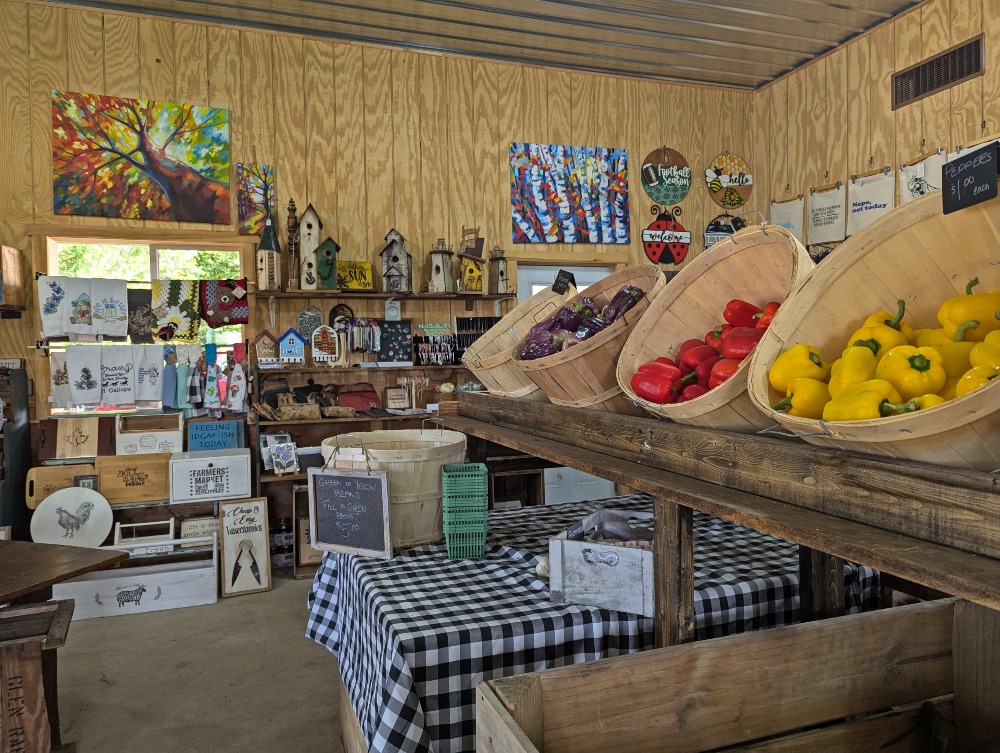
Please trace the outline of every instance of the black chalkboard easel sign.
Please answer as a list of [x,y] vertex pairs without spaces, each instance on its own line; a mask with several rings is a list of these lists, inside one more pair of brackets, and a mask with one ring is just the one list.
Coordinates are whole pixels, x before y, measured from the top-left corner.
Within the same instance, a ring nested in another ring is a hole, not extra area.
[[326,469],[310,468],[308,472],[308,486],[311,546],[319,549],[384,559],[392,559],[389,502],[387,473],[378,471]]
[[943,213],[948,214],[997,197],[998,193],[998,143],[993,141],[983,146],[963,154],[942,165],[942,185]]

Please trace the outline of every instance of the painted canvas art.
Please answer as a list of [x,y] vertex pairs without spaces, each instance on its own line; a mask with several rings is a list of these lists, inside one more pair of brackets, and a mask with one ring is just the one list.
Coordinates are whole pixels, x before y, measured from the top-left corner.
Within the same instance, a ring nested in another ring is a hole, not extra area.
[[600,243],[626,244],[630,242],[628,194],[628,152],[625,148],[580,147],[513,142],[510,148],[510,169],[513,242],[518,243]]
[[251,234],[258,235],[262,233],[268,213],[272,212],[274,199],[274,182],[273,171],[269,165],[261,163],[247,163],[237,162],[237,191],[238,229],[240,234]]
[[53,206],[55,214],[63,214],[227,224],[231,223],[229,113],[226,109],[53,90],[52,94]]

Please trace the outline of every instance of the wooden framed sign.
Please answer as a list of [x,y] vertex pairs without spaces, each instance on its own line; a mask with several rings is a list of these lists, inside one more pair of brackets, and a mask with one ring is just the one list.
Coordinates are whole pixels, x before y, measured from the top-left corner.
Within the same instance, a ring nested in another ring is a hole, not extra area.
[[363,290],[374,291],[374,284],[371,262],[348,261],[337,260],[336,265],[337,287],[344,290]]
[[222,596],[227,597],[271,590],[267,498],[261,497],[219,503]]
[[240,448],[244,447],[243,434],[243,422],[236,420],[227,420],[223,421],[195,421],[187,423],[187,451],[198,451]]
[[308,473],[308,487],[310,522],[310,545],[319,549],[384,559],[392,559],[388,483],[387,473],[380,471],[325,469],[309,468]]

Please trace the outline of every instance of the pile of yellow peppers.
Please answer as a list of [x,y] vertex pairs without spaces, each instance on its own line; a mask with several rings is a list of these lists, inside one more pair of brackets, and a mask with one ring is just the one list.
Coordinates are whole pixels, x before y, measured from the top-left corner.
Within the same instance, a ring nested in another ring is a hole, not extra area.
[[947,299],[936,313],[940,328],[914,330],[904,321],[905,301],[899,300],[896,315],[883,311],[870,315],[848,339],[839,359],[827,364],[818,349],[802,342],[785,350],[775,360],[768,374],[769,385],[786,396],[773,407],[793,416],[831,421],[865,420],[925,410],[981,388],[1000,375],[1000,290],[973,293],[978,277],[967,285],[966,294]]

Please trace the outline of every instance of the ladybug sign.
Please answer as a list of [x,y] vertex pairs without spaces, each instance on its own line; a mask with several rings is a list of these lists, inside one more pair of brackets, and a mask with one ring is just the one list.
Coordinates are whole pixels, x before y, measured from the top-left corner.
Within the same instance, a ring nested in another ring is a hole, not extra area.
[[657,218],[642,232],[643,249],[648,258],[655,263],[672,264],[679,264],[686,258],[691,240],[691,234],[677,220],[681,212],[680,207],[675,207],[672,213],[654,206],[653,211]]

